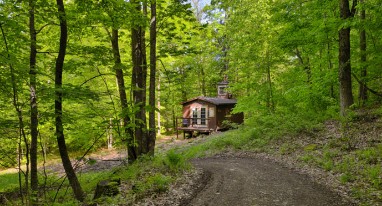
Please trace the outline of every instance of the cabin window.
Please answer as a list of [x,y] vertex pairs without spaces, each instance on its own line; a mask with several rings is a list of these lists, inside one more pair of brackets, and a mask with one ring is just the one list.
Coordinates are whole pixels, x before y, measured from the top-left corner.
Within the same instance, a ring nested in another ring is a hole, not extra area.
[[210,107],[208,113],[208,117],[214,117],[215,115],[214,107]]
[[218,95],[225,95],[226,93],[226,86],[219,86],[218,89]]
[[201,108],[201,123],[199,124],[203,125],[206,125],[206,108]]
[[197,124],[198,113],[198,109],[197,108],[193,108],[192,111],[192,124]]

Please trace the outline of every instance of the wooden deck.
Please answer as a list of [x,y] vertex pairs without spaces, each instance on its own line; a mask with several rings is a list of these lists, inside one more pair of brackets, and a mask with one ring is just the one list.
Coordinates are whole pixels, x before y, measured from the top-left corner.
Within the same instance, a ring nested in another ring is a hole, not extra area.
[[[183,135],[185,138],[185,134],[188,133],[198,132],[205,133],[210,133],[216,130],[213,128],[209,127],[209,125],[210,119],[206,118],[178,118],[176,121],[177,129],[176,134],[177,132],[177,139],[179,135],[179,130],[183,131]],[[206,124],[197,124],[199,121],[199,123],[203,121]]]

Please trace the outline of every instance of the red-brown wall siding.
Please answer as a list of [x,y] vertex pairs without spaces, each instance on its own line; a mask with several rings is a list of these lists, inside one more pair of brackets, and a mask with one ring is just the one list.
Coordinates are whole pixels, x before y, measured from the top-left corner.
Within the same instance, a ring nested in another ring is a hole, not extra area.
[[192,118],[192,108],[200,108],[203,106],[207,107],[207,112],[209,112],[209,108],[214,108],[214,113],[215,113],[213,117],[208,116],[210,119],[208,126],[209,128],[216,129],[216,119],[217,115],[216,114],[217,110],[216,109],[216,105],[212,104],[208,102],[198,100],[196,101],[190,102],[183,105],[183,118]]
[[221,105],[217,106],[217,125],[218,129],[224,129],[223,126],[223,122],[224,120],[228,120],[235,123],[240,124],[244,123],[243,122],[244,117],[243,113],[233,114],[231,116],[232,109],[233,109],[235,105]]
[[183,107],[183,118],[192,118],[192,108],[200,108],[203,106],[207,107],[207,111],[209,112],[209,108],[214,108],[214,113],[215,113],[213,117],[208,116],[210,119],[208,127],[217,130],[224,129],[223,126],[223,121],[226,120],[239,124],[243,123],[244,116],[243,113],[235,114],[231,115],[231,112],[235,105],[215,105],[208,102],[203,101],[199,100],[195,100],[184,104]]

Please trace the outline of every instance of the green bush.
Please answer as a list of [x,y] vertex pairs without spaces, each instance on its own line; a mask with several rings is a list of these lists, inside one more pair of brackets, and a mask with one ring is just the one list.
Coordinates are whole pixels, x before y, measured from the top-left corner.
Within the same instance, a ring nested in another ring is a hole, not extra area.
[[382,189],[382,181],[381,176],[382,178],[382,172],[381,165],[375,165],[368,167],[364,172],[366,177],[370,182],[373,186],[374,188],[378,189]]
[[171,176],[167,176],[162,174],[156,174],[153,176],[149,177],[147,181],[151,188],[154,192],[158,192],[159,193],[167,191],[169,186],[173,179]]
[[[6,174],[1,174],[0,177],[0,184],[1,182],[0,192],[4,192],[15,191],[19,186],[19,180],[18,173],[8,173]],[[21,181],[24,183],[24,179],[23,177]]]
[[348,182],[352,182],[356,180],[356,177],[350,173],[345,173],[341,175],[340,177],[340,181],[343,185],[344,184]]
[[371,164],[375,164],[377,163],[379,158],[382,158],[382,155],[378,153],[378,148],[368,148],[366,149],[365,149],[357,151],[357,154],[360,160],[364,160],[366,163]]
[[186,168],[186,162],[184,156],[180,153],[175,152],[175,150],[172,150],[168,151],[163,162],[164,162],[164,166],[165,164],[170,170],[174,172],[180,170],[178,169]]

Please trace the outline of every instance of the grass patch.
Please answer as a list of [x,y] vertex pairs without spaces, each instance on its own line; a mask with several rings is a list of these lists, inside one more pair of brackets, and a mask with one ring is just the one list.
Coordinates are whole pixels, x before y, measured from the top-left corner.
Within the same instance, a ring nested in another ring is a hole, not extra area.
[[[18,190],[19,186],[19,178],[18,173],[8,173],[4,174],[1,174],[0,177],[0,184],[1,182],[0,189],[0,193],[5,192],[9,192],[13,191]],[[22,183],[24,183],[24,178],[22,178]]]

